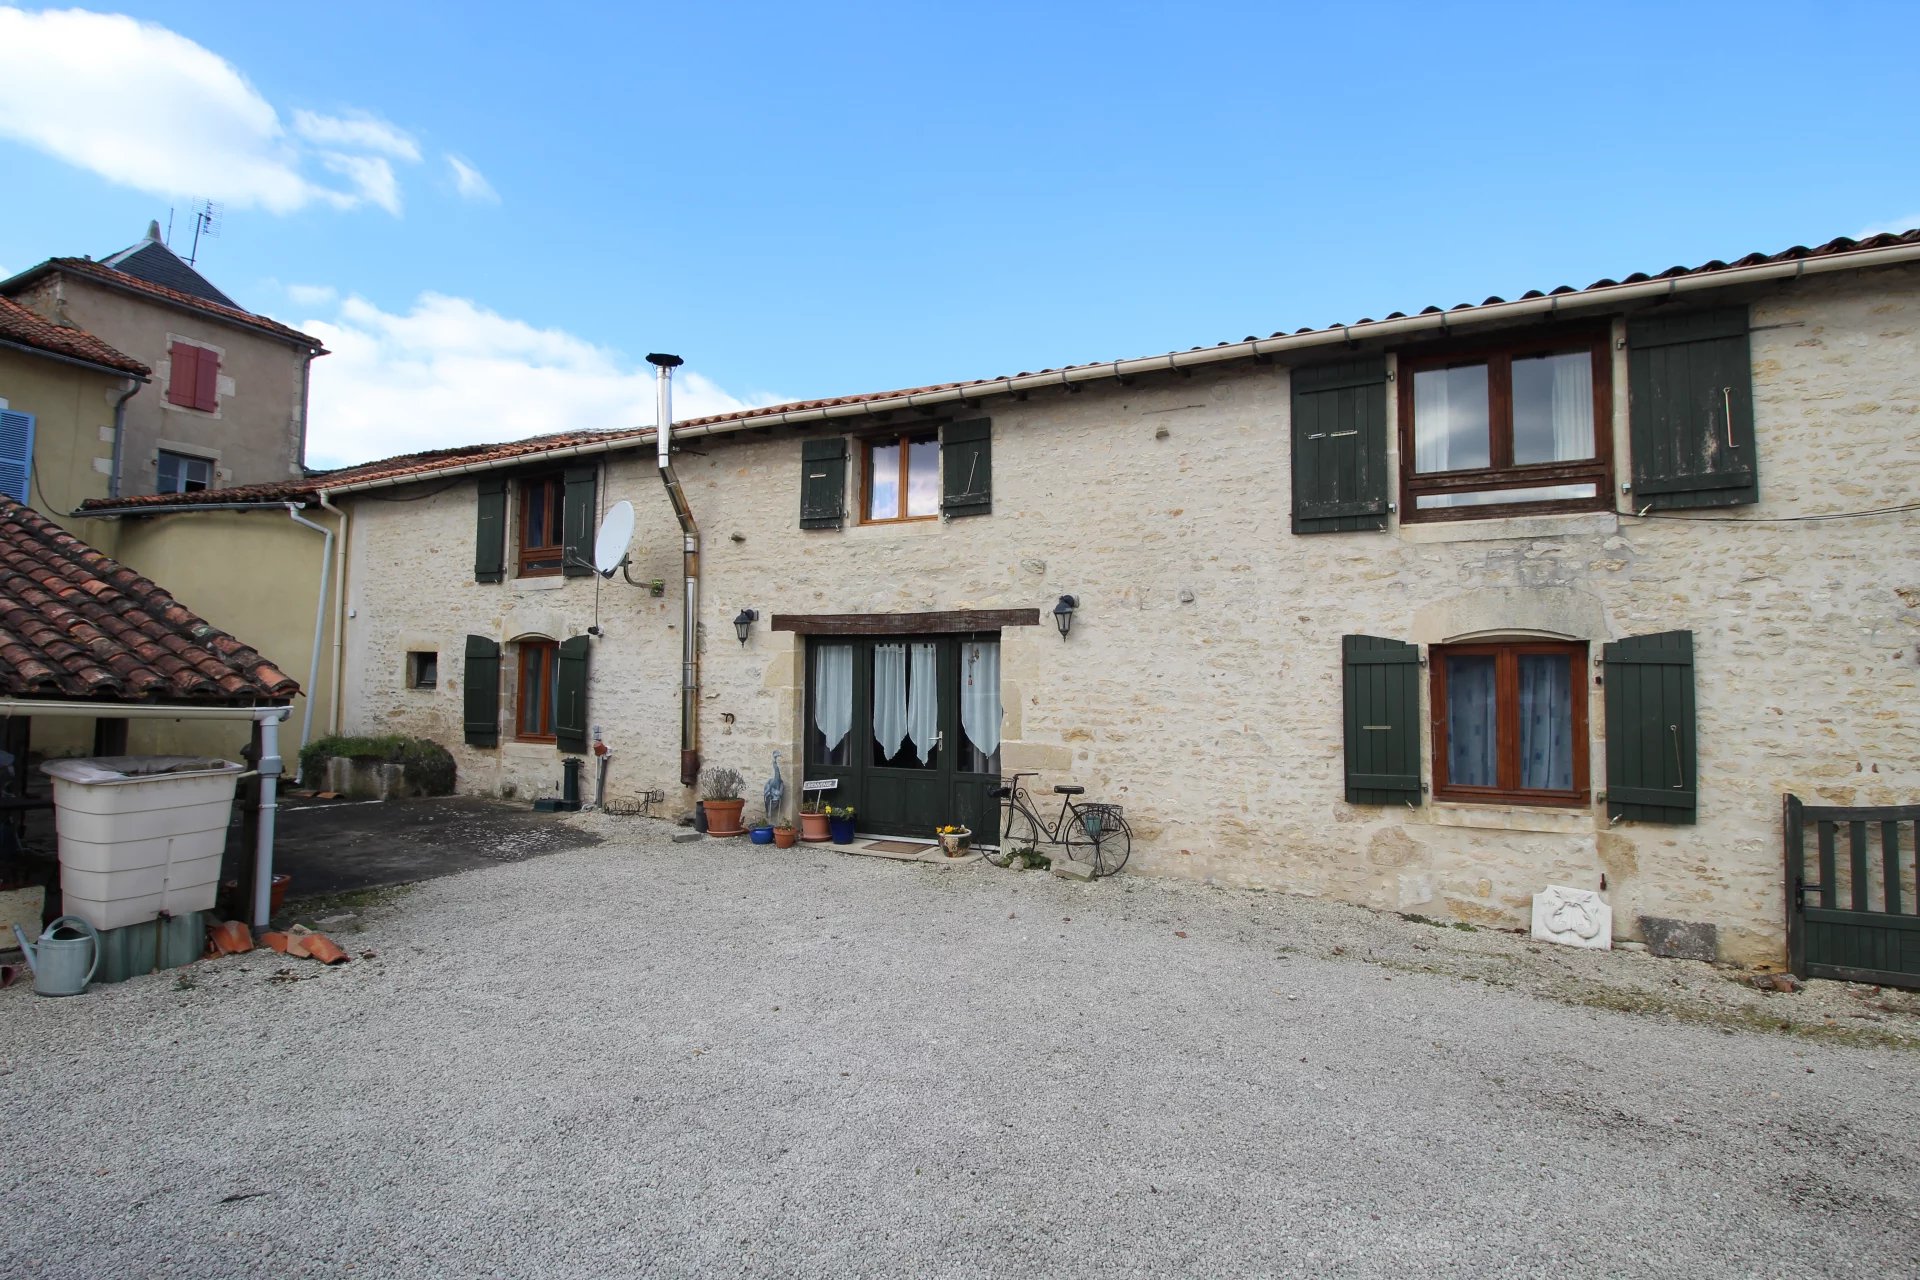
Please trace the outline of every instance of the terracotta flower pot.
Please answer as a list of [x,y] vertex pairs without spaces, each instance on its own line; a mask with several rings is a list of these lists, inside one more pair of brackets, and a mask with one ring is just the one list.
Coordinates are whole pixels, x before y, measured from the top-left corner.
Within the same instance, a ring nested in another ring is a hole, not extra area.
[[795,845],[799,834],[795,828],[783,826],[774,828],[773,834],[775,846],[779,848],[789,848]]
[[743,831],[740,820],[745,803],[744,799],[721,800],[709,799],[703,803],[708,823],[708,835],[716,837],[728,837],[741,835]]
[[801,838],[811,842],[826,841],[829,837],[829,817],[823,813],[801,813]]

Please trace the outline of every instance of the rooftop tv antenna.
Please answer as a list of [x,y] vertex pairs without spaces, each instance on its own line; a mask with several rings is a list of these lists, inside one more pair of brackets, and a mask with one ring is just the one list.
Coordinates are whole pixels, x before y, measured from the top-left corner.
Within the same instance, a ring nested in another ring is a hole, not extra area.
[[194,209],[194,235],[192,249],[186,260],[190,266],[196,264],[199,245],[203,234],[209,238],[218,238],[222,224],[222,210],[218,204],[210,200],[204,200]]

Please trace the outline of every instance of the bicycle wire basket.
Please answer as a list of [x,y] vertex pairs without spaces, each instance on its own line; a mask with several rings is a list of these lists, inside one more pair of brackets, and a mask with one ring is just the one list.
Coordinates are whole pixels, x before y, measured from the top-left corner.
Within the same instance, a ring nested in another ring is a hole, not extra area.
[[1079,822],[1089,838],[1098,841],[1104,832],[1112,829],[1123,820],[1121,806],[1107,803],[1086,803],[1078,806]]

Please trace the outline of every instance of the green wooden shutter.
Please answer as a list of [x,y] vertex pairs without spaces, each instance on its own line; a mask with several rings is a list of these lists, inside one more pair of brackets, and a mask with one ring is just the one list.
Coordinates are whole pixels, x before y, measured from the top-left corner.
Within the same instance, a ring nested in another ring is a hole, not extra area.
[[1419,652],[1414,645],[1390,639],[1361,635],[1343,636],[1346,800],[1355,804],[1419,804],[1422,800],[1419,711]]
[[1603,649],[1607,751],[1606,788],[1610,819],[1686,824],[1696,821],[1697,795],[1694,671],[1692,632],[1676,631],[1629,638],[1607,644]]
[[23,504],[31,505],[30,487],[36,419],[33,415],[18,411],[0,409],[0,492]]
[[991,509],[991,421],[983,418],[949,424],[941,433],[942,512],[950,518],[989,514]]
[[1631,504],[1637,509],[1675,509],[1737,505],[1758,502],[1757,473],[1748,318],[1745,306],[1632,319],[1627,326],[1632,464]]
[[563,507],[563,575],[567,577],[592,576],[595,572],[593,565],[596,503],[597,465],[590,464],[566,468]]
[[507,497],[507,481],[503,476],[482,475],[478,482],[475,581],[483,583],[498,583],[504,580]]
[[467,635],[463,679],[465,743],[477,747],[496,747],[499,742],[499,722],[501,651],[499,644],[487,637]]
[[553,722],[558,748],[561,752],[584,753],[589,749],[589,732],[587,704],[588,663],[590,639],[583,635],[566,639],[559,644]]
[[840,528],[844,519],[844,497],[846,474],[847,441],[845,437],[837,436],[830,438],[805,440],[802,447],[801,528]]
[[1361,359],[1297,368],[1291,371],[1292,413],[1293,531],[1297,534],[1376,530],[1386,529],[1390,486],[1386,460],[1386,371],[1383,357]]

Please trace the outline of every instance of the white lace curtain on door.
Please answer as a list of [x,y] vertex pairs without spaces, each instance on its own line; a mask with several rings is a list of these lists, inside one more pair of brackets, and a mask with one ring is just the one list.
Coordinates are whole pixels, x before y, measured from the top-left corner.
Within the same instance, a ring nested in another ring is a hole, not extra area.
[[962,727],[967,739],[982,757],[991,758],[1000,744],[1003,710],[1000,695],[1000,648],[997,641],[971,641],[961,645],[960,715]]
[[873,733],[884,760],[895,757],[904,741],[912,740],[921,764],[928,762],[938,738],[937,646],[930,643],[888,643],[873,646]]
[[824,742],[824,750],[830,754],[837,749],[851,729],[853,703],[852,686],[854,653],[852,645],[822,645],[816,648],[814,658],[814,720]]

